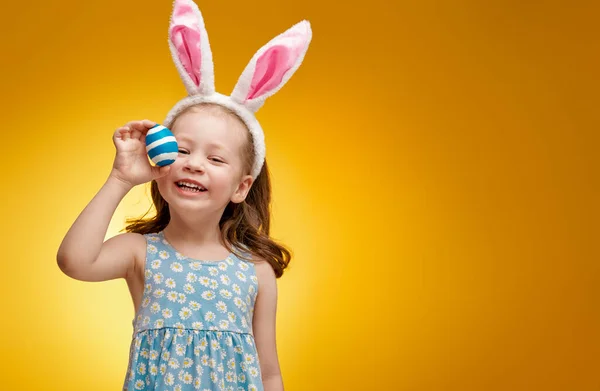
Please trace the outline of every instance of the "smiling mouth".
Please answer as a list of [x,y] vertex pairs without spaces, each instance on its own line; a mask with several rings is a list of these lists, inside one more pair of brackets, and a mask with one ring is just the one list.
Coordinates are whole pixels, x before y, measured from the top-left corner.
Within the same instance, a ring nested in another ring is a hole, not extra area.
[[190,193],[202,193],[207,191],[207,189],[200,189],[196,187],[193,187],[182,184],[175,183],[175,184],[180,191]]

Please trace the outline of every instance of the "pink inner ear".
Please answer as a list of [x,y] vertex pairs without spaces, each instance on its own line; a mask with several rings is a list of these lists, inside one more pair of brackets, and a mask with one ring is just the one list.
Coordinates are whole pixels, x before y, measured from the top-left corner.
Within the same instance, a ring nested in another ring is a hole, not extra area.
[[177,51],[179,59],[181,63],[196,86],[200,85],[201,56],[200,25],[200,21],[193,8],[189,5],[178,1],[174,10],[171,25],[171,40]]
[[249,91],[246,99],[249,100],[275,89],[281,82],[286,72],[292,68],[303,50],[300,45],[294,47],[290,47],[283,45],[276,45],[265,51],[256,62],[256,66]]

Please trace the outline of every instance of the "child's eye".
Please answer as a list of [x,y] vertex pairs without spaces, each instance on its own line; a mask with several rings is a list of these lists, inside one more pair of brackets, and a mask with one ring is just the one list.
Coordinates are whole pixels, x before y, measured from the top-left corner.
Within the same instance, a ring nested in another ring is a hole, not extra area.
[[178,152],[181,153],[185,153],[185,151],[181,149],[179,149]]
[[221,163],[223,163],[223,161],[216,158],[213,158],[214,161]]

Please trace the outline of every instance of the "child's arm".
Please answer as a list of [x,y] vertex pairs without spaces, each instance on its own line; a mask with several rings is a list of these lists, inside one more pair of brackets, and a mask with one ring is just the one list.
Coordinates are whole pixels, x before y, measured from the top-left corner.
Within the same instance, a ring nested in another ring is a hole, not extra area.
[[266,261],[254,264],[259,284],[253,317],[253,326],[254,336],[260,363],[263,384],[265,391],[283,391],[284,389],[278,358],[276,344],[276,321],[277,299],[277,290],[276,277],[270,264]]
[[139,249],[145,241],[142,235],[134,233],[120,234],[104,242],[110,221],[118,205],[123,198],[135,185],[142,184],[166,174],[170,168],[152,166],[148,160],[145,144],[146,131],[156,124],[150,120],[133,121],[118,129],[112,136],[117,151],[112,171],[103,186],[74,222],[62,242],[57,253],[57,263],[61,270],[70,277],[85,281],[103,281],[118,278],[125,278],[135,265],[135,249]]
[[96,195],[80,214],[67,233],[60,246],[57,255],[58,266],[65,274],[75,279],[85,281],[103,281],[118,278],[124,278],[134,265],[135,234],[129,233],[119,235],[112,238],[103,243],[112,216],[121,200],[132,187],[111,174],[105,183]]

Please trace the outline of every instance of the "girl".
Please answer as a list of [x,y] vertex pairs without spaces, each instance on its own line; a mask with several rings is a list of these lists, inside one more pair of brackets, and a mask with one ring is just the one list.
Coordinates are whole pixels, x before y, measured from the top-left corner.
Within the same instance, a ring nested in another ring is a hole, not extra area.
[[[276,278],[281,277],[290,260],[290,251],[269,238],[270,181],[265,158],[264,134],[254,115],[266,99],[282,87],[301,64],[313,34],[307,21],[300,22],[272,40],[254,55],[229,97],[215,92],[211,51],[200,10],[189,0],[175,0],[169,32],[169,44],[175,64],[189,94],[172,108],[163,124],[172,130],[175,140],[159,138],[166,129],[148,120],[130,122],[113,133],[116,155],[112,169],[104,185],[75,221],[63,240],[57,254],[58,265],[65,274],[81,281],[100,281],[122,278],[126,279],[134,304],[133,333],[123,390],[284,390],[276,349],[275,326],[277,299]],[[126,227],[126,232],[103,242],[111,219],[120,201],[134,186],[151,182],[151,193],[156,215],[147,220],[135,220]],[[159,150],[164,142],[178,142],[178,156],[173,162],[164,166],[153,166],[147,158],[146,139],[152,138],[148,153]]]

